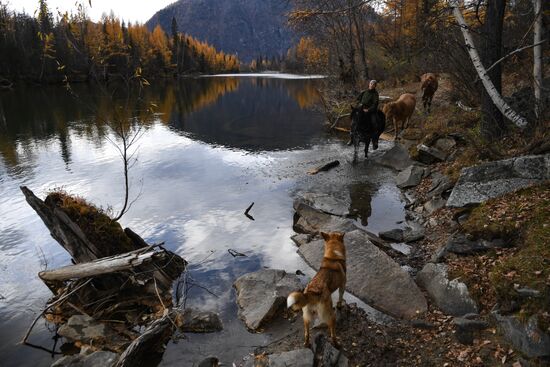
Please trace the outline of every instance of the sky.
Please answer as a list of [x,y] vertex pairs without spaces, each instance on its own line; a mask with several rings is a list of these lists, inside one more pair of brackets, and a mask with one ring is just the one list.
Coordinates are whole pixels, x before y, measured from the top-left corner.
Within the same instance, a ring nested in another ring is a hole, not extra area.
[[[57,15],[57,9],[62,12],[69,11],[76,9],[75,3],[78,1],[84,3],[88,8],[88,14],[93,21],[98,21],[103,13],[109,13],[112,9],[114,14],[125,21],[145,23],[155,12],[176,1],[177,0],[91,0],[92,7],[90,9],[88,0],[46,0],[52,14]],[[38,0],[4,0],[3,3],[7,2],[10,9],[20,11],[24,11],[28,14],[32,15],[38,7]]]

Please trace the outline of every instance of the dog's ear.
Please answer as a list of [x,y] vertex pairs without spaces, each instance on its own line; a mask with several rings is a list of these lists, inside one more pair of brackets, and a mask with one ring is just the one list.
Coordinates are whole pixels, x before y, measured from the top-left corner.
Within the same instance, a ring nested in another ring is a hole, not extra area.
[[325,241],[328,241],[330,238],[330,234],[322,231],[320,233],[322,237],[323,237]]
[[336,236],[338,240],[343,241],[345,234],[345,232],[336,232]]

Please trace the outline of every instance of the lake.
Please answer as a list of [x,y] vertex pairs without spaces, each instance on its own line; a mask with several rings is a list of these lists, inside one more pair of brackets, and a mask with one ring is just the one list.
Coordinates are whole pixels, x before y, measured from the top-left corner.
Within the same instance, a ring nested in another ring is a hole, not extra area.
[[[187,306],[219,312],[225,329],[215,334],[187,334],[187,339],[169,344],[162,365],[192,365],[204,357],[215,354],[225,363],[237,362],[256,346],[268,342],[274,335],[249,333],[238,318],[233,283],[238,276],[264,267],[284,269],[288,272],[300,270],[310,276],[314,273],[299,256],[290,236],[294,234],[292,201],[298,192],[329,188],[333,195],[347,201],[359,224],[374,232],[399,227],[405,215],[402,195],[395,185],[393,172],[361,158],[357,164],[352,164],[353,148],[345,146],[345,138],[327,134],[323,115],[316,110],[318,80],[282,76],[249,75],[187,79],[171,82],[154,82],[139,95],[128,96],[128,109],[119,113],[142,132],[135,146],[136,160],[130,171],[130,198],[135,200],[130,210],[120,221],[123,226],[132,228],[150,243],[166,242],[166,247],[189,261],[189,275],[197,285],[189,292]],[[25,201],[18,186],[26,185],[42,199],[51,188],[60,188],[114,212],[120,209],[124,196],[123,167],[116,145],[116,138],[105,121],[113,117],[112,99],[122,100],[123,96],[109,94],[100,88],[89,85],[74,85],[72,94],[60,86],[23,87],[0,93],[0,363],[7,366],[49,366],[52,362],[51,353],[19,344],[34,317],[41,311],[51,294],[37,276],[38,271],[70,264],[70,257],[52,238],[40,219]],[[29,341],[50,350],[54,345],[55,331],[41,319],[34,329]],[[307,170],[337,158],[342,165],[328,173],[309,177]],[[253,201],[252,221],[242,214]],[[230,248],[248,256],[235,258],[227,252]],[[382,142],[378,154],[391,144]],[[63,342],[57,341],[56,351]]]

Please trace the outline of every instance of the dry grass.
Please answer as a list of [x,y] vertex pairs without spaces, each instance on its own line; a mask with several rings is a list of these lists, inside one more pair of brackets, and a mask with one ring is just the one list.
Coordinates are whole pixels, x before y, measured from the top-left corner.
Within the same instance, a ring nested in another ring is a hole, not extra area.
[[80,197],[71,195],[61,190],[56,189],[48,194],[45,200],[47,206],[61,208],[69,217],[73,221],[82,229],[88,240],[103,250],[102,253],[106,256],[110,256],[134,250],[135,249],[130,239],[124,232],[120,224],[110,218],[104,210],[89,203],[84,199]]

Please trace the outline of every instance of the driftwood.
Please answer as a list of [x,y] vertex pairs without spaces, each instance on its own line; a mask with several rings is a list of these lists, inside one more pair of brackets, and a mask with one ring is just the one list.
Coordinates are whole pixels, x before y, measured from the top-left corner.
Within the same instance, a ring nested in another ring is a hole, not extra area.
[[47,271],[43,271],[39,273],[39,277],[46,282],[51,281],[62,281],[102,275],[134,269],[139,266],[148,264],[162,257],[169,256],[164,252],[155,252],[151,246],[150,248],[140,249],[127,253],[99,259],[90,262],[67,266],[58,269]]
[[161,318],[155,321],[137,338],[133,341],[121,355],[114,367],[136,367],[150,365],[151,361],[159,354],[163,354],[165,345],[168,341],[174,332],[176,327],[177,311],[172,310]]
[[323,171],[327,171],[333,168],[338,166],[341,163],[337,160],[335,160],[311,170],[310,169],[307,173],[311,175],[314,175],[318,173]]
[[[185,269],[187,263],[179,256],[162,248],[162,244],[150,246],[137,234],[127,227],[123,232],[119,225],[104,214],[83,201],[77,201],[84,211],[93,208],[96,216],[83,216],[68,209],[64,200],[58,200],[50,196],[44,201],[35,196],[32,191],[25,187],[20,187],[27,201],[40,217],[58,243],[70,253],[75,264],[57,269],[39,272],[39,277],[45,282],[55,295],[44,310],[31,326],[24,339],[26,341],[39,317],[43,315],[50,321],[58,324],[63,323],[73,314],[85,314],[97,320],[107,320],[118,323],[130,334],[137,325],[145,325],[152,322],[144,334],[137,338],[125,352],[125,360],[134,362],[125,365],[141,365],[135,361],[141,359],[151,348],[159,351],[171,335],[173,330],[168,311],[172,306],[172,284]],[[111,225],[114,229],[106,232],[94,224],[96,218],[103,227]],[[115,239],[108,243],[97,243],[99,238]],[[104,348],[109,349],[109,340],[105,340]],[[95,243],[88,238],[86,233],[97,242]],[[101,349],[101,344],[93,346]],[[68,214],[75,218],[75,223]]]

